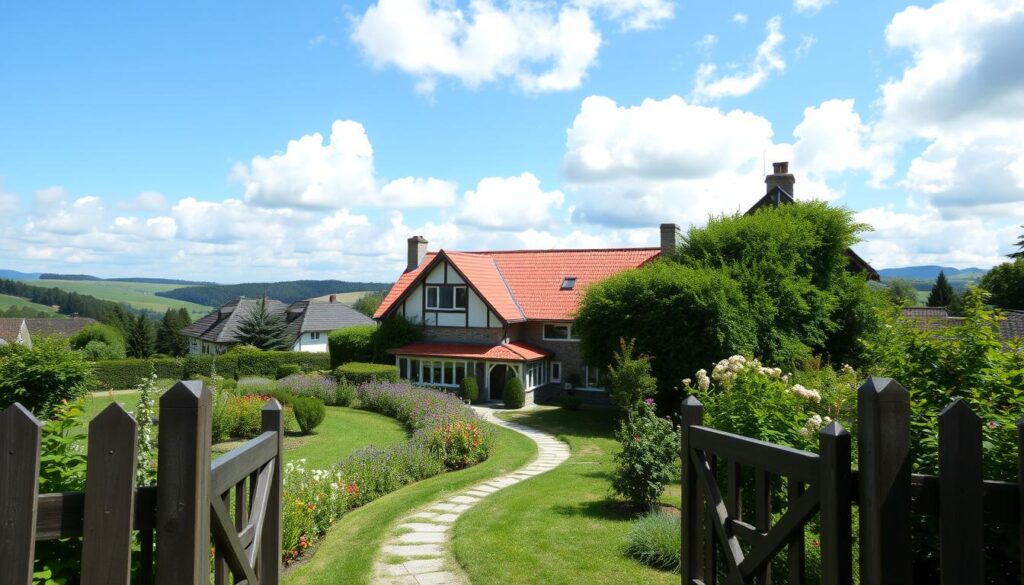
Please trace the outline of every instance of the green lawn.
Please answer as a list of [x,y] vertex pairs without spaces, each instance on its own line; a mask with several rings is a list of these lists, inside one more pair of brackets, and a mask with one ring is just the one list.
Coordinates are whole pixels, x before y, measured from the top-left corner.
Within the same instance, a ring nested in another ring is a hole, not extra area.
[[[678,584],[679,574],[654,570],[631,559],[623,553],[625,538],[633,515],[610,493],[610,474],[618,445],[613,436],[614,421],[609,410],[568,410],[549,408],[521,413],[500,413],[499,417],[554,434],[569,444],[572,451],[571,458],[556,469],[496,493],[465,513],[455,525],[454,554],[474,584],[613,584],[617,585]],[[678,507],[678,485],[664,498]]]
[[168,298],[156,296],[155,293],[184,287],[182,285],[107,281],[86,281],[40,280],[28,282],[34,286],[59,289],[93,296],[97,298],[127,304],[135,308],[149,310],[163,313],[169,308],[186,307],[190,312],[194,319],[209,312],[210,308],[194,303]]
[[[536,456],[536,445],[529,438],[510,430],[491,426],[496,435],[495,450],[487,461],[471,468],[444,474],[408,486],[353,511],[338,521],[324,538],[312,557],[287,571],[284,581],[287,585],[332,585],[368,583],[372,573],[374,560],[385,537],[396,521],[406,514],[445,495],[454,493],[468,486],[519,468]],[[529,579],[530,584],[544,581]],[[504,577],[493,583],[504,583]]]
[[35,303],[23,298],[4,294],[0,294],[0,310],[7,309],[11,307],[27,308],[52,314],[56,314],[56,311],[51,307],[44,305]]

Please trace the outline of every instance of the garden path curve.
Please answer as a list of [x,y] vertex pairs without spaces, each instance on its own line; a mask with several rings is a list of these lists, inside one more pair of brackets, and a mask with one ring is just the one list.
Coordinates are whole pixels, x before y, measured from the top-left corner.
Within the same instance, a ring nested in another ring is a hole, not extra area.
[[569,458],[570,448],[553,436],[527,426],[502,420],[495,416],[494,409],[486,406],[473,406],[474,410],[486,421],[521,433],[532,439],[538,445],[538,456],[529,464],[512,472],[466,488],[455,494],[433,502],[401,519],[395,528],[395,534],[386,541],[378,554],[373,585],[464,585],[469,582],[464,573],[454,563],[450,549],[453,525],[462,513],[471,508],[489,495],[519,482],[553,469]]

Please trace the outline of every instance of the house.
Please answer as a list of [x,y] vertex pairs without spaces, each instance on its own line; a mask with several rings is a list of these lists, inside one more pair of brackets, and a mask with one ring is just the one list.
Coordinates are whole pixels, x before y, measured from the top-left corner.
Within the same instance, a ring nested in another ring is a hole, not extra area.
[[26,318],[25,321],[31,335],[36,338],[50,336],[71,337],[87,326],[97,323],[98,321],[91,318],[72,316],[65,318]]
[[[660,247],[613,249],[558,250],[528,250],[473,252],[443,250],[428,252],[426,239],[417,235],[408,239],[407,267],[373,316],[379,322],[399,315],[425,326],[423,341],[392,349],[401,377],[419,384],[455,388],[467,374],[476,376],[483,400],[500,400],[506,380],[517,376],[526,389],[528,403],[545,401],[554,397],[568,385],[587,402],[606,402],[606,396],[602,387],[602,366],[585,363],[572,323],[586,287],[615,274],[644,265],[675,250],[679,236],[679,226],[669,223],[660,225]],[[792,202],[793,178],[786,163],[780,163],[766,180],[768,187],[764,204]],[[864,267],[855,267],[871,274],[875,272],[861,260]]]
[[[949,315],[946,309],[942,307],[903,307],[902,312],[903,316],[907,319],[917,328],[924,331],[941,331],[947,328],[962,325],[966,319]],[[1024,311],[1016,310],[1001,310],[1003,318],[999,322],[1001,340],[1005,342],[1015,339],[1024,339]]]
[[31,349],[32,343],[30,333],[24,318],[0,318],[0,345],[15,344],[21,344]]
[[221,354],[239,342],[237,329],[251,311],[257,309],[261,302],[265,301],[268,312],[282,316],[286,324],[292,351],[317,352],[328,352],[327,337],[331,331],[357,325],[375,324],[372,319],[341,303],[332,295],[328,301],[299,301],[289,305],[273,299],[233,299],[180,331],[182,335],[190,338],[190,354]]

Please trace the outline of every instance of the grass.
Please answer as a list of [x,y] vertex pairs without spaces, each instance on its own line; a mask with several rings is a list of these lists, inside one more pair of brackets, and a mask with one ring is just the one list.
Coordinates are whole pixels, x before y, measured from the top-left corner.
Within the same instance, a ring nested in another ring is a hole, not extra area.
[[29,282],[34,286],[59,289],[93,296],[100,299],[127,304],[134,308],[164,313],[168,308],[186,307],[194,318],[204,315],[209,312],[210,308],[199,304],[168,298],[156,296],[155,293],[180,288],[184,285],[126,282],[104,281],[41,280]]
[[[479,505],[467,511],[456,524],[454,532],[454,553],[473,583],[532,584],[678,584],[679,574],[649,568],[625,554],[626,539],[636,514],[610,493],[610,475],[618,445],[613,436],[614,420],[609,410],[568,411],[554,407],[520,413],[500,413],[502,418],[554,434],[569,444],[572,451],[570,459],[554,470],[496,493]],[[663,499],[679,506],[678,485]]]
[[27,308],[51,314],[56,314],[56,311],[50,306],[34,303],[24,298],[8,295],[0,294],[0,310],[8,309],[12,307],[23,308]]
[[[502,474],[523,466],[536,455],[536,445],[529,438],[510,430],[492,426],[496,438],[494,451],[488,460],[468,469],[443,474],[408,486],[353,511],[345,516],[335,524],[321,542],[317,551],[312,557],[287,571],[284,580],[285,585],[367,584],[372,576],[374,561],[381,545],[396,521],[406,514],[445,495],[454,493],[468,486]],[[498,579],[490,582],[503,583],[505,575]],[[529,583],[539,583],[544,581],[530,579]]]

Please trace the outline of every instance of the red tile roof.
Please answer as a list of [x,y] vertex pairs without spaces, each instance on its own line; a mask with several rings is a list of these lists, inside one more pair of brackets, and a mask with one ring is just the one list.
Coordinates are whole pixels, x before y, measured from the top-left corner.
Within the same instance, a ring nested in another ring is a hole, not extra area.
[[510,343],[490,346],[460,343],[437,343],[423,342],[413,343],[387,351],[392,355],[471,359],[493,361],[515,361],[526,362],[541,359],[550,356],[550,352],[519,341],[514,341]]
[[[630,248],[624,249],[546,250],[428,253],[418,268],[403,274],[384,300],[373,317],[380,318],[389,312],[402,297],[413,287],[428,265],[440,260],[439,255],[447,258],[502,319],[507,322],[530,320],[571,320],[588,285],[623,271],[638,267],[657,258],[659,248]],[[575,277],[575,286],[570,290],[561,290],[561,284],[566,277]]]

